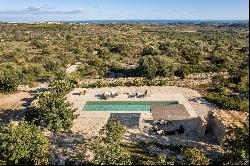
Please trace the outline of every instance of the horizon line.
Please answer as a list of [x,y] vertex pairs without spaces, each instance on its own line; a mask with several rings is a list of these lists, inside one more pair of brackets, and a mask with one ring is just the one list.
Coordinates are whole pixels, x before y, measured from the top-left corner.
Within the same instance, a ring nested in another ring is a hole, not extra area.
[[0,22],[72,22],[89,21],[248,21],[249,23],[249,19],[84,19],[82,20],[66,20],[62,21],[58,20],[39,20],[35,21],[37,20],[31,21],[12,21],[4,20],[0,20]]

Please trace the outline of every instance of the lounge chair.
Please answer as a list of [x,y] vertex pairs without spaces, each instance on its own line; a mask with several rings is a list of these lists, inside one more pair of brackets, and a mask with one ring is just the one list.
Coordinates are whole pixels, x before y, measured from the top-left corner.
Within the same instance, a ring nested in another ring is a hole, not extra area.
[[118,95],[118,93],[112,92],[111,93],[110,97],[113,98],[117,97]]
[[108,100],[108,96],[104,91],[103,95],[102,95],[104,100]]

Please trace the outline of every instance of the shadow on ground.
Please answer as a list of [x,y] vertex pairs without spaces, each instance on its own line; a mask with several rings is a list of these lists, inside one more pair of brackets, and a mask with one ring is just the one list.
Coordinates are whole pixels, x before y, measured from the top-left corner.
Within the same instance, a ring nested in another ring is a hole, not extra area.
[[110,121],[117,120],[121,122],[121,123],[125,125],[129,128],[139,128],[140,119],[140,115],[142,114],[139,113],[111,113],[109,118],[108,121],[108,122]]
[[206,105],[207,106],[211,109],[215,109],[216,107],[216,105],[209,102],[202,97],[194,97],[196,98],[189,99],[189,101],[197,103]]
[[147,133],[140,133],[142,132],[136,133],[138,132],[134,133],[129,131],[128,132],[125,137],[125,141],[126,140],[130,142],[132,141],[135,142],[146,141],[151,142],[155,142],[155,141],[163,145],[175,145],[179,146],[180,145],[184,147],[195,147],[200,150],[204,151],[204,153],[211,157],[215,158],[219,156],[220,154],[221,147],[215,142],[210,142],[212,135],[206,135],[206,138],[208,139],[202,138],[190,138],[176,135],[174,136],[163,136],[154,134],[151,132]]

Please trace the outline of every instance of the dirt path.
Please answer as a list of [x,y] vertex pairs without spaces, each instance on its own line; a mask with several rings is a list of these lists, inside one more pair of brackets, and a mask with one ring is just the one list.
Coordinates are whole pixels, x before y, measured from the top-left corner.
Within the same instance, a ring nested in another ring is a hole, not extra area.
[[15,118],[16,117],[24,112],[29,105],[30,107],[31,102],[37,97],[38,93],[39,92],[46,91],[48,88],[48,83],[44,83],[39,85],[38,86],[33,88],[29,88],[29,90],[24,92],[20,92],[13,94],[0,94],[0,124],[4,122],[4,121],[8,121]]

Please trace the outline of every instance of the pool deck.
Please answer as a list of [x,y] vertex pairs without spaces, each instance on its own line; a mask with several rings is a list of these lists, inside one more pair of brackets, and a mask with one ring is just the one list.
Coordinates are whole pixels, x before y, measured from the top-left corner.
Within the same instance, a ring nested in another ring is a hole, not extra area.
[[[141,117],[148,119],[152,119],[152,114],[148,111],[111,111],[107,112],[99,111],[83,111],[83,108],[86,101],[106,101],[99,99],[97,95],[101,95],[105,92],[115,92],[119,94],[117,98],[110,99],[107,101],[177,101],[185,107],[191,118],[201,117],[205,121],[208,111],[216,107],[202,99],[200,94],[195,91],[191,89],[170,86],[156,87],[146,87],[126,87],[104,88],[85,89],[81,88],[75,89],[67,95],[69,101],[76,110],[75,114],[79,115],[77,119],[75,120],[73,125],[72,130],[85,133],[91,135],[96,135],[103,125],[104,126],[107,122],[111,113],[141,113]],[[134,94],[137,90],[139,94],[143,94],[147,89],[151,97],[139,98],[128,98],[128,95],[126,93]],[[84,90],[88,92],[84,95],[79,95],[79,93]]]

